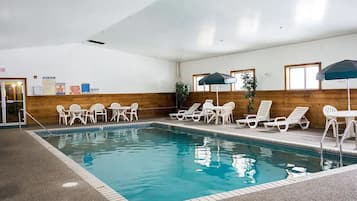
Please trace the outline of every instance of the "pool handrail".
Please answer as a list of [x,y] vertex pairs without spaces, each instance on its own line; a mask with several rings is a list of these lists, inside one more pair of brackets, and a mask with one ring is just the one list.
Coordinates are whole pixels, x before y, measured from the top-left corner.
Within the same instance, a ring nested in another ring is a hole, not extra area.
[[22,120],[21,115],[21,111],[22,111],[24,116],[26,115],[31,118],[34,122],[47,132],[51,135],[52,135],[52,132],[49,130],[41,123],[34,117],[29,113],[25,110],[23,109],[19,109],[18,114],[19,126],[20,130],[21,128],[22,130],[21,121],[22,123],[21,118]]

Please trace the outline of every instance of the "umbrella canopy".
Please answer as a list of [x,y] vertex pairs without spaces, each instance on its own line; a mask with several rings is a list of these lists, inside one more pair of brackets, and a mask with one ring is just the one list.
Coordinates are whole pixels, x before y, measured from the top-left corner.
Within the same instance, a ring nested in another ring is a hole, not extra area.
[[[205,85],[210,84],[208,85],[215,84],[231,84],[236,82],[237,80],[236,78],[229,75],[216,72],[208,75],[204,77],[200,80],[199,81],[199,85]],[[218,88],[217,86],[216,90],[216,94],[217,106],[219,105]]]
[[206,76],[199,81],[199,85],[216,84],[228,84],[235,83],[237,81],[236,78],[229,75],[216,72],[217,73],[213,73]]
[[317,74],[317,80],[331,80],[342,79],[357,78],[357,61],[351,60],[344,60],[330,65],[326,67]]
[[352,109],[351,108],[350,99],[350,94],[349,79],[352,78],[357,78],[357,61],[351,60],[344,60],[330,65],[326,67],[317,74],[316,79],[319,80],[332,80],[343,79],[347,79],[347,85],[348,105],[348,110]]

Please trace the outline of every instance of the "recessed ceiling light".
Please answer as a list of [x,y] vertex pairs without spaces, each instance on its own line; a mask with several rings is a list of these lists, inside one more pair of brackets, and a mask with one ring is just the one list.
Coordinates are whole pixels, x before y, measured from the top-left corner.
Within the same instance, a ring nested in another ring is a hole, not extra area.
[[216,28],[214,24],[209,24],[201,27],[200,30],[198,37],[198,45],[202,46],[203,47],[208,47],[212,46],[212,45],[214,41],[216,30]]
[[259,28],[260,22],[260,15],[258,14],[251,14],[253,15],[243,17],[238,20],[237,32],[239,36],[249,37],[254,36],[257,32]]
[[295,16],[295,21],[299,24],[309,24],[318,22],[322,20],[325,14],[327,4],[327,0],[313,0],[315,1],[307,0],[301,0],[297,3],[296,7]]

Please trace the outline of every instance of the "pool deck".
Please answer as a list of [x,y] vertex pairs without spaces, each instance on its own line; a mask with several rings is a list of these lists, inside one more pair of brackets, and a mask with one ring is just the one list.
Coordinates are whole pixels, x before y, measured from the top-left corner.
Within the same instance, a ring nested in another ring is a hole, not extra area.
[[[79,176],[66,166],[63,162],[58,159],[44,147],[37,142],[28,134],[18,129],[0,129],[0,200],[3,201],[102,201],[106,200],[103,196],[94,189],[87,183],[82,180]],[[65,188],[61,185],[67,182],[78,182],[78,186],[70,188]]]
[[[103,196],[81,178],[27,133],[18,129],[12,128],[8,129],[0,129],[0,200],[8,201],[27,200],[27,201],[58,200],[79,201],[84,200],[88,201],[93,200],[97,201],[106,200]],[[251,201],[258,200],[272,200],[276,201],[295,200],[338,200],[342,201],[357,200],[357,171],[346,170],[346,172],[310,179],[306,181],[291,184],[257,192],[245,194],[235,198],[225,199],[228,200],[247,200]],[[302,144],[314,147],[319,147],[319,143],[322,134],[322,130],[316,129],[311,129],[304,131],[297,129],[290,130],[286,133],[280,133],[277,131],[268,131],[261,128],[257,129],[237,128],[235,124],[225,125],[209,125],[201,123],[196,123],[188,121],[176,121],[164,118],[160,119],[151,119],[145,121],[157,121],[181,126],[221,132],[271,141],[278,140],[283,143]],[[344,150],[353,153],[357,153],[354,149],[354,141],[350,140],[345,142]],[[328,138],[325,147],[332,150],[336,149],[334,138]],[[61,185],[67,182],[79,182],[78,186],[70,188],[63,188]],[[59,126],[54,125],[50,128],[56,128]],[[29,130],[38,128],[26,128]]]

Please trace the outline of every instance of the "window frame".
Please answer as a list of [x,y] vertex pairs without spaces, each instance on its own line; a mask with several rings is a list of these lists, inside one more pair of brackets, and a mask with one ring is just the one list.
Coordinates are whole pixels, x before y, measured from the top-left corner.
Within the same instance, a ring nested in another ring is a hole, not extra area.
[[195,77],[200,76],[206,76],[210,74],[208,73],[201,73],[199,74],[194,74],[193,73],[192,78],[193,92],[211,92],[211,85],[208,85],[208,91],[205,90],[205,87],[204,90],[205,91],[197,91],[197,89],[195,81]]
[[314,89],[306,89],[306,71],[304,74],[304,89],[288,89],[288,80],[287,73],[289,68],[302,68],[306,69],[306,66],[317,65],[318,67],[318,71],[321,71],[321,62],[312,62],[310,63],[297,64],[285,65],[284,68],[284,83],[285,91],[298,91],[315,90],[321,90],[321,80],[318,80],[318,88]]
[[[253,77],[256,78],[256,72],[255,68],[251,68],[247,69],[235,70],[230,71],[230,75],[233,76],[234,73],[242,73],[248,71],[252,71],[253,73]],[[244,91],[244,89],[234,89],[234,87],[235,83],[231,84],[231,91]]]

